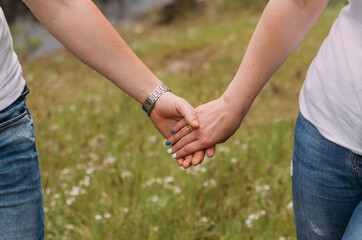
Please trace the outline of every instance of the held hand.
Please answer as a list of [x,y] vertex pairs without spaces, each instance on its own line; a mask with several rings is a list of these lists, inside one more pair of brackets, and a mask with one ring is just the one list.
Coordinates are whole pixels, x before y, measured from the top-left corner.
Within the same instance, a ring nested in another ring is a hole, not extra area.
[[225,142],[228,138],[232,136],[239,127],[247,111],[242,111],[232,108],[222,97],[220,98],[200,106],[196,108],[196,112],[200,126],[197,128],[191,129],[188,125],[186,120],[182,120],[176,124],[173,128],[175,132],[168,140],[171,141],[173,157],[180,158],[201,149],[206,149],[218,143]]
[[[158,99],[153,110],[151,112],[150,116],[151,120],[155,126],[166,139],[172,135],[170,131],[175,124],[182,119],[185,119],[185,122],[194,128],[200,127],[193,107],[185,100],[177,96],[170,92],[166,92]],[[185,159],[181,158],[178,159],[178,164],[182,167],[187,168],[193,163],[197,164],[201,163],[205,155],[205,151],[201,150],[190,153]],[[208,154],[210,151],[208,149]]]

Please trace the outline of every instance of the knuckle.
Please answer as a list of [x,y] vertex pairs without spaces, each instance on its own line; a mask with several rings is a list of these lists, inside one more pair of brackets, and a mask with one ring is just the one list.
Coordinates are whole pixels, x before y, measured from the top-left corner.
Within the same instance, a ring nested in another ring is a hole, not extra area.
[[179,149],[178,144],[174,144],[176,145],[173,145],[171,149],[172,149],[172,153],[176,153]]
[[173,137],[175,141],[177,138],[177,141],[180,137],[180,132],[177,132]]
[[204,137],[200,139],[200,143],[202,147],[208,146],[210,143],[210,142],[209,138],[205,137]]
[[191,151],[191,147],[187,145],[187,146],[184,147],[182,153],[187,153]]

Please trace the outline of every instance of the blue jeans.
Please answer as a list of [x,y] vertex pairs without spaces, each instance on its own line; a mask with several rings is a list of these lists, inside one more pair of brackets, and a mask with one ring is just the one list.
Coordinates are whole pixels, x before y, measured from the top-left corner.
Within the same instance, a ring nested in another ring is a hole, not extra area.
[[29,91],[25,86],[23,93],[15,102],[5,109],[0,112],[0,239],[9,240],[40,239],[44,239],[44,224],[42,194],[37,150],[36,149],[33,122],[28,109],[25,103],[25,97]]
[[292,164],[292,179],[293,203],[296,231],[298,240],[315,240],[320,239],[337,240],[355,240],[362,239],[362,157],[324,138],[314,126],[300,114],[295,122],[294,142]]

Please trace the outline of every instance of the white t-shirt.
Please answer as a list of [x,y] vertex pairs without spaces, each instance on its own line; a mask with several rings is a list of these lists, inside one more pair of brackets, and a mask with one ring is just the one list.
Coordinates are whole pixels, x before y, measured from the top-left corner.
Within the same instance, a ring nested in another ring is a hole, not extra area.
[[300,96],[300,108],[302,115],[312,123],[320,132],[325,137],[331,141],[348,149],[357,154],[362,155],[362,0],[349,0],[349,4],[342,9],[339,16],[333,25],[328,36],[323,43],[317,55],[310,66]]
[[0,8],[0,111],[4,109],[11,104],[20,96],[25,85],[25,82],[22,76],[22,69],[18,61],[17,56],[13,50],[13,44],[12,39],[8,25],[1,7]]

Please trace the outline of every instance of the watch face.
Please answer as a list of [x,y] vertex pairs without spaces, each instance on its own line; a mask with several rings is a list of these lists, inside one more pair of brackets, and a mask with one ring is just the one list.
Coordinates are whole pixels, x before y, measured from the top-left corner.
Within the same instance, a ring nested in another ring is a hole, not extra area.
[[148,109],[144,106],[146,105],[142,105],[142,108],[144,112],[148,115]]
[[143,105],[142,106],[143,111],[149,116],[149,115],[155,104],[155,103],[162,94],[167,91],[170,91],[170,89],[164,84],[157,87],[156,88],[146,99]]

